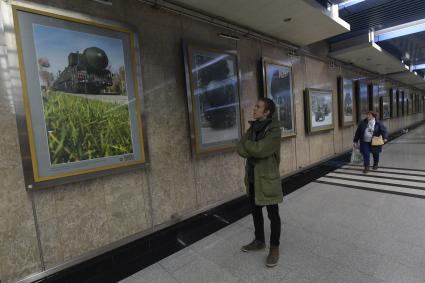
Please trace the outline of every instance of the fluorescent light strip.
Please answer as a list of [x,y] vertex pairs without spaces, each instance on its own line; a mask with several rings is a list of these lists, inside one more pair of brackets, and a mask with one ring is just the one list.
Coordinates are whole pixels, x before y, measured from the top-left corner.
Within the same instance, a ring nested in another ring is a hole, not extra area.
[[412,70],[418,70],[425,69],[425,64],[417,64],[419,65],[414,65],[412,66]]
[[425,23],[420,23],[422,24],[418,24],[390,31],[381,33],[378,32],[380,31],[375,31],[375,35],[374,40],[376,42],[387,40],[411,34],[420,32],[425,31]]
[[346,8],[351,6],[365,1],[366,0],[349,0],[351,1],[347,1],[338,5],[338,8],[341,9]]

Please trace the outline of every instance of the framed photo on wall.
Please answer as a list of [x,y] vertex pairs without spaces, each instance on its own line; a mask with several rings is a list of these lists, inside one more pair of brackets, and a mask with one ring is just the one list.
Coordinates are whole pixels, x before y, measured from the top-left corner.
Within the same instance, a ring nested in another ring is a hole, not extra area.
[[367,83],[363,80],[360,80],[356,81],[356,100],[357,118],[357,122],[359,122],[362,120],[367,118],[367,114],[370,108],[369,109],[370,103],[368,93],[368,87]]
[[390,106],[390,98],[386,96],[382,96],[381,98],[380,96],[380,116],[382,120],[385,120],[390,118],[391,117]]
[[397,117],[397,96],[396,94],[397,90],[393,88],[391,88],[390,91],[390,106],[391,118],[393,118]]
[[409,105],[410,101],[409,96],[407,91],[403,91],[403,102],[404,100],[403,107],[404,115],[408,116],[410,112],[409,111]]
[[353,80],[346,79],[342,77],[338,77],[338,97],[339,113],[339,117],[340,125],[344,127],[354,125],[354,89]]
[[416,98],[414,93],[411,93],[410,96],[412,105],[412,109],[411,114],[415,114],[416,112],[415,106],[416,102],[415,100]]
[[33,181],[38,183],[94,173],[98,176],[105,171],[144,164],[146,160],[145,156],[141,109],[140,91],[136,74],[135,36],[133,32],[123,26],[106,24],[81,18],[70,17],[65,14],[54,14],[24,6],[12,5],[13,15],[21,75],[26,124],[28,131],[28,141],[31,157]]
[[306,128],[308,133],[313,133],[323,131],[331,130],[334,128],[333,111],[333,94],[331,90],[327,90],[313,89],[309,88],[305,90],[305,100],[306,110],[305,108],[307,126]]
[[186,85],[191,133],[192,152],[195,157],[231,149],[234,148],[241,137],[242,131],[240,100],[240,85],[238,61],[238,57],[236,51],[231,51],[206,47],[184,43]]
[[413,94],[411,93],[409,93],[408,98],[409,96],[408,101],[408,115],[410,115],[414,114],[413,109]]
[[379,85],[375,84],[369,84],[368,91],[369,89],[369,109],[379,113],[380,109],[379,108],[380,99],[379,101]]
[[419,109],[418,104],[418,95],[417,94],[413,95],[415,96],[415,100],[414,98],[415,104],[414,102],[415,108],[415,113],[418,113],[418,107]]
[[420,112],[423,113],[424,113],[425,101],[424,102],[425,97],[424,96],[420,96]]
[[291,67],[284,64],[278,61],[267,58],[263,58],[262,62],[263,74],[264,95],[274,101],[276,106],[276,116],[280,123],[282,138],[294,136],[296,135],[294,101],[294,96],[292,87],[293,83],[292,72]]

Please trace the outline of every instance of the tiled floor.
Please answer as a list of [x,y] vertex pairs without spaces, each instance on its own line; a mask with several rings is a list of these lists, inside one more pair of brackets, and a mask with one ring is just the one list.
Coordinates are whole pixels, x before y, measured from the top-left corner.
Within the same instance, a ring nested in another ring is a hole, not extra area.
[[[360,167],[346,166],[317,180],[327,183],[313,182],[287,196],[279,207],[283,221],[281,243],[281,258],[278,266],[270,269],[264,266],[267,251],[244,253],[240,251],[240,246],[252,240],[253,234],[252,218],[248,216],[143,270],[122,281],[127,283],[134,282],[308,282],[421,282],[425,282],[425,201],[423,197],[425,190],[425,126],[422,126],[385,146],[380,165],[385,167],[364,177]],[[269,223],[266,219],[266,238],[269,234]]]

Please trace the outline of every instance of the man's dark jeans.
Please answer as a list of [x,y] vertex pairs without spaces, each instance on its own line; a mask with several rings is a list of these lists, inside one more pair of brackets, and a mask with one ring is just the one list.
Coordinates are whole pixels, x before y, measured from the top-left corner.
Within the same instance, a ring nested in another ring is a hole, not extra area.
[[[252,210],[252,214],[254,223],[255,233],[255,239],[262,242],[265,242],[264,229],[264,221],[262,211],[263,206],[257,206],[255,203],[255,195],[254,184],[250,182],[249,189],[249,200]],[[279,246],[280,242],[281,224],[281,220],[279,214],[279,208],[277,203],[273,205],[266,205],[266,207],[271,224],[271,228],[270,245]]]

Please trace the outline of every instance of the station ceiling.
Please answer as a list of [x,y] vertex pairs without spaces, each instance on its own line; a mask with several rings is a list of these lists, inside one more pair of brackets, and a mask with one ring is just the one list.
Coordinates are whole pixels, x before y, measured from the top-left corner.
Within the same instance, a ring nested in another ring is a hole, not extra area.
[[[339,12],[339,16],[345,21],[349,23],[351,28],[349,32],[333,37],[327,40],[333,47],[331,54],[339,56],[338,59],[352,63],[358,64],[357,59],[352,57],[348,48],[351,44],[351,49],[355,48],[365,44],[364,39],[368,40],[370,44],[375,43],[381,50],[370,53],[368,62],[364,63],[362,67],[366,67],[372,71],[376,71],[376,64],[387,65],[393,65],[400,64],[404,67],[397,71],[391,68],[387,70],[380,70],[378,73],[387,75],[392,78],[396,78],[402,82],[412,84],[417,87],[424,88],[425,76],[425,0],[372,0],[352,1],[343,1],[342,6],[348,2],[358,2],[347,7],[340,7]],[[386,57],[385,62],[375,63],[375,58],[381,58]],[[346,43],[342,49],[335,46],[343,46],[345,41]],[[358,41],[360,37],[364,41]],[[392,58],[386,56],[390,54]]]
[[210,15],[214,18],[221,19],[250,29],[299,46],[303,46],[349,31],[349,25],[340,18],[314,0],[230,0],[216,0],[212,1],[202,0],[168,0],[167,2],[175,3],[181,6],[188,7],[197,11]]
[[[210,17],[212,21],[221,20],[276,39],[291,43],[295,46],[302,47],[325,39],[330,45],[330,52],[329,56],[391,78],[396,78],[401,82],[425,89],[425,0],[261,0],[217,0],[213,1],[201,0],[166,0],[164,1]],[[392,29],[396,31],[410,25],[416,22],[421,23],[423,28],[394,36]],[[387,34],[387,30],[392,31]]]

